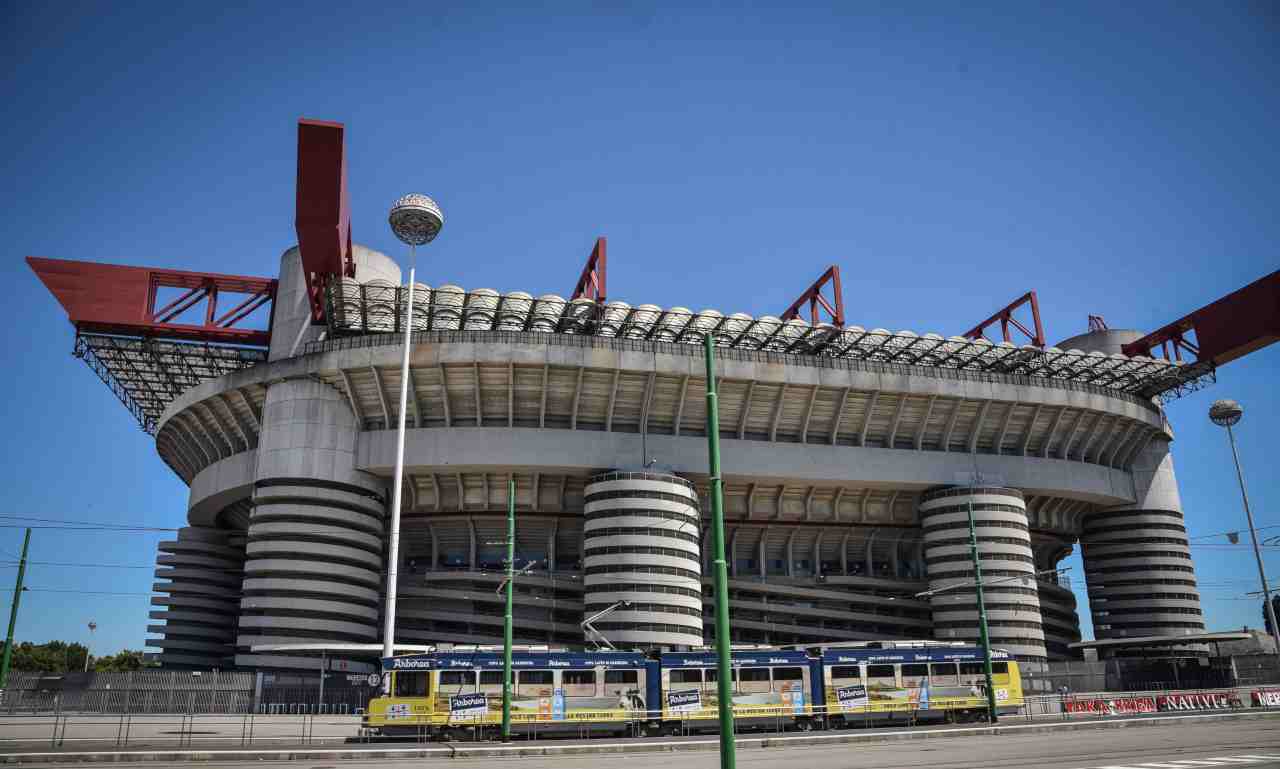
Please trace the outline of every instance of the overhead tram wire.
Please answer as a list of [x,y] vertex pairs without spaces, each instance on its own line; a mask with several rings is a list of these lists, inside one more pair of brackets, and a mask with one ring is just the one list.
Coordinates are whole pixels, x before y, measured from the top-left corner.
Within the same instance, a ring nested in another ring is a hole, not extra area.
[[0,519],[35,522],[41,524],[58,524],[51,526],[20,524],[6,524],[0,523],[0,528],[83,528],[87,530],[114,530],[131,532],[136,531],[175,532],[180,528],[168,527],[160,527],[144,523],[113,523],[94,521],[79,521],[64,519],[5,514],[0,514]]

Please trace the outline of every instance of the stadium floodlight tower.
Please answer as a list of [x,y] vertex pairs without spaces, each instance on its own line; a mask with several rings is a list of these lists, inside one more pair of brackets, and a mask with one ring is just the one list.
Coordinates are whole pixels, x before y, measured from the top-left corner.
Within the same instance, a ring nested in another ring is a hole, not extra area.
[[394,656],[394,642],[398,572],[401,502],[402,498],[407,396],[412,335],[413,290],[416,278],[416,247],[432,242],[443,226],[444,219],[440,207],[429,197],[414,192],[399,198],[392,207],[389,216],[390,227],[398,239],[410,246],[410,266],[407,294],[404,304],[404,341],[401,374],[396,458],[391,509],[391,523],[388,542],[386,590],[383,636],[383,657]]
[[1243,417],[1243,408],[1237,401],[1226,399],[1214,401],[1209,410],[1209,418],[1217,425],[1227,429],[1234,462],[1250,533],[1264,598],[1264,612],[1270,623],[1273,638],[1276,643],[1276,653],[1280,656],[1280,626],[1277,621],[1261,556],[1257,537],[1232,429]]

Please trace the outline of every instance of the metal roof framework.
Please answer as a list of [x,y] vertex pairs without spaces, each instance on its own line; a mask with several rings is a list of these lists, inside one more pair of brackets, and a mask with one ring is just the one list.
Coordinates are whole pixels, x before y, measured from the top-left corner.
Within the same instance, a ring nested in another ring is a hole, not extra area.
[[[704,333],[711,333],[720,347],[845,358],[1045,378],[1089,384],[1144,397],[1176,398],[1216,381],[1213,363],[1186,363],[1153,358],[999,343],[982,338],[973,339],[851,326],[840,328],[830,324],[796,325],[765,317],[752,319],[631,307],[611,318],[609,312],[588,311],[564,300],[521,299],[520,327],[511,327],[512,311],[503,307],[508,297],[433,290],[415,314],[414,331],[517,331],[588,335],[626,339],[700,344]],[[358,296],[340,295],[332,286],[328,293],[330,330],[336,336],[402,332],[406,288],[360,284]],[[537,325],[551,309],[558,319],[553,332]]]
[[170,341],[138,337],[79,332],[76,337],[73,355],[85,362],[135,417],[145,432],[154,434],[164,410],[178,395],[207,380],[267,361],[267,351],[260,348],[217,345],[209,343]]

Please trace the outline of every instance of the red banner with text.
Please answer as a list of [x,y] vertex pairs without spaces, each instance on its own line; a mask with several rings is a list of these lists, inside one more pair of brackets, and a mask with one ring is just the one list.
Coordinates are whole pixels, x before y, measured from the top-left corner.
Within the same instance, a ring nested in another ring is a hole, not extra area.
[[1237,708],[1243,706],[1235,692],[1204,692],[1199,693],[1160,695],[1157,699],[1158,709],[1162,711],[1222,710]]
[[1068,713],[1083,713],[1103,715],[1136,714],[1141,713],[1155,713],[1158,705],[1153,697],[1123,697],[1121,698],[1077,699],[1069,699],[1064,703],[1065,709]]

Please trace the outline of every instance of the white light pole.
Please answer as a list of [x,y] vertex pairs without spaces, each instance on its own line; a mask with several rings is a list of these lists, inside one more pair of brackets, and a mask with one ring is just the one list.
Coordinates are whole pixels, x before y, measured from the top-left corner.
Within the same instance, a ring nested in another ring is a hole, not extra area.
[[[414,193],[402,197],[393,205],[389,217],[390,227],[398,239],[410,246],[410,264],[408,289],[404,310],[404,346],[402,359],[396,460],[391,507],[391,522],[388,546],[386,594],[384,613],[383,644],[383,658],[394,656],[396,599],[397,595],[401,502],[402,498],[408,376],[412,340],[413,290],[416,277],[416,246],[431,242],[443,227],[443,214],[435,202],[427,196]],[[388,686],[390,678],[386,676],[384,686]]]
[[1264,597],[1264,611],[1271,624],[1272,636],[1276,643],[1276,653],[1280,656],[1280,626],[1277,622],[1260,551],[1254,523],[1247,495],[1245,484],[1233,434],[1232,427],[1240,421],[1243,415],[1243,408],[1237,401],[1225,399],[1216,401],[1210,406],[1209,417],[1214,423],[1227,429],[1241,493]]

